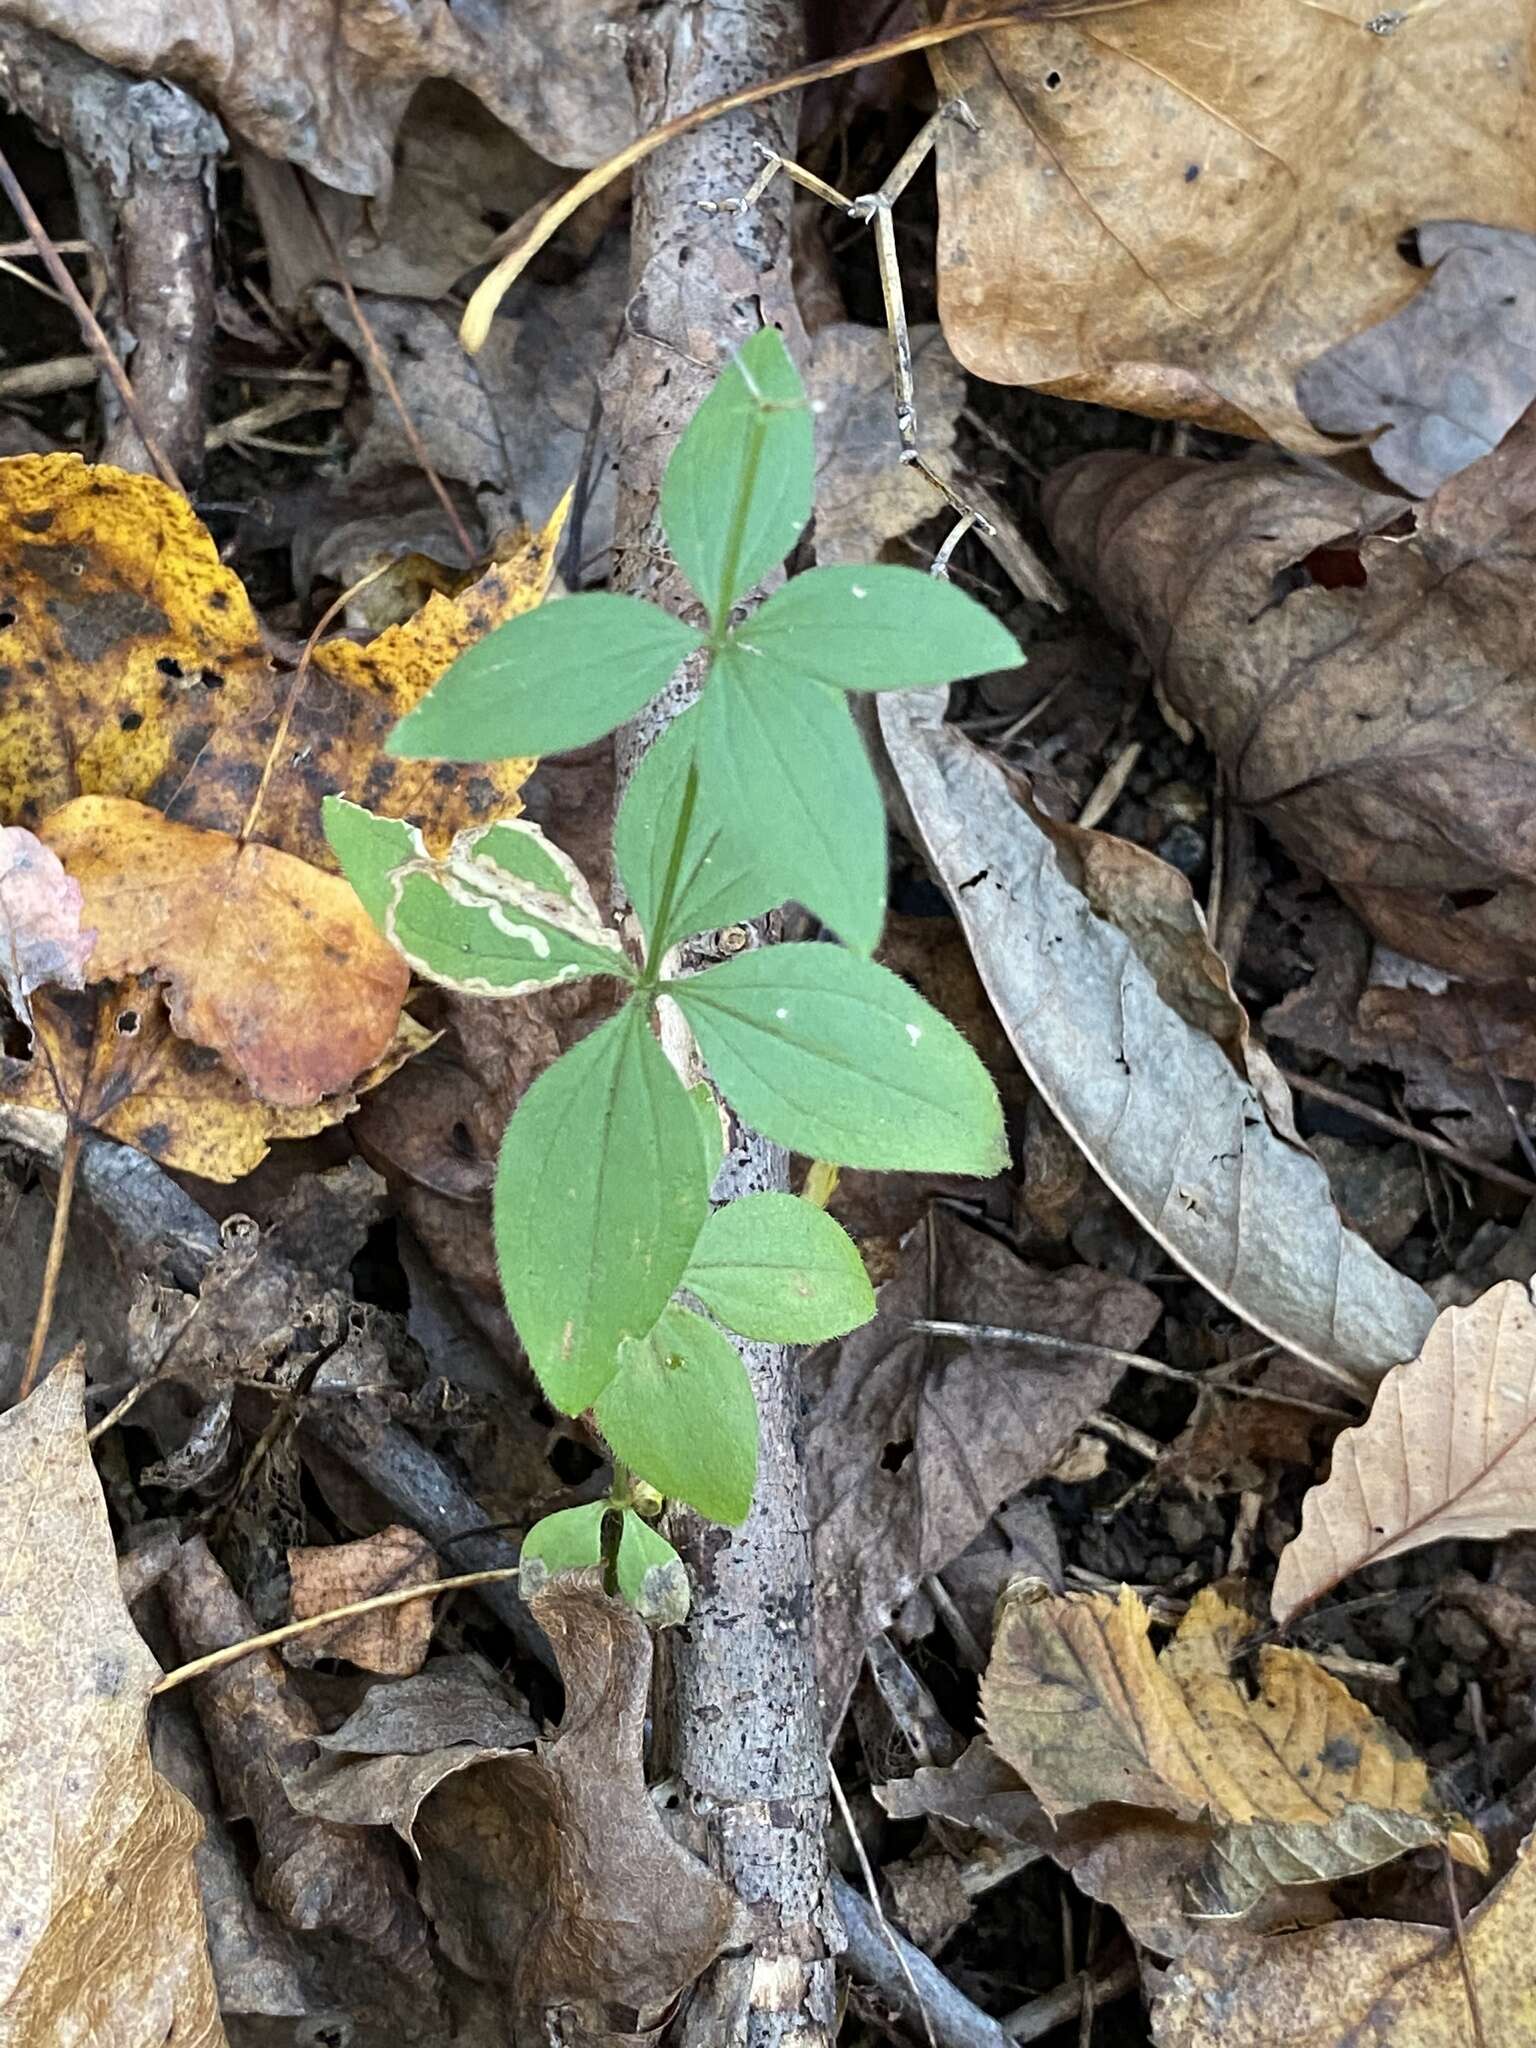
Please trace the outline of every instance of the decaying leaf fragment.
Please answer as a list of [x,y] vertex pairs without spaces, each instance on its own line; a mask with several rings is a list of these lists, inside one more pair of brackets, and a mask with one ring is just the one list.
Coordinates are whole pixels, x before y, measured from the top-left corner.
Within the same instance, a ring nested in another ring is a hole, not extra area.
[[[442,1575],[434,1549],[416,1530],[394,1524],[364,1539],[328,1545],[290,1547],[287,1554],[291,1577],[292,1619],[300,1620],[404,1586],[434,1584]],[[420,1670],[431,1641],[435,1605],[429,1594],[418,1600],[311,1631],[286,1645],[285,1661],[305,1667],[325,1658],[343,1658],[366,1670],[406,1677]]]
[[[1421,221],[1457,219],[1536,229],[1529,0],[1489,0],[1477,9],[1340,0],[1325,5],[1235,6],[1228,0],[1164,0],[1104,8],[1070,0],[1044,9],[1051,18],[957,42],[942,52],[942,90],[962,92],[982,132],[946,122],[939,139],[939,305],[947,340],[973,374],[1323,451],[1330,446],[1296,404],[1294,376],[1326,347],[1379,321],[1414,297],[1424,278],[1398,251],[1402,231]],[[985,11],[984,0],[951,0],[946,19]]]
[[86,915],[97,933],[88,970],[94,980],[120,981],[146,972],[166,981],[171,1025],[180,1036],[221,1053],[255,1095],[280,1107],[305,1107],[340,1091],[380,1060],[391,1043],[410,979],[406,962],[383,940],[347,883],[268,845],[173,822],[154,809],[122,799],[83,796],[46,819],[41,834],[85,892]]
[[24,1022],[30,1017],[30,993],[45,984],[81,989],[95,934],[81,928],[82,894],[78,883],[66,874],[56,855],[23,827],[0,827],[0,986],[14,1013]]
[[602,1593],[600,1572],[557,1573],[529,1603],[556,1650],[566,1688],[566,1714],[555,1740],[529,1755],[508,1756],[445,1778],[423,1803],[413,1830],[422,1855],[421,1894],[448,1955],[472,1977],[511,1986],[521,2041],[547,2040],[545,2016],[557,2009],[579,2022],[573,2038],[610,2040],[610,2008],[632,2008],[642,2035],[741,1930],[732,1891],[671,1839],[645,1789],[642,1747],[652,1653],[649,1629],[625,1604]]
[[1528,684],[1535,646],[1530,561],[1536,510],[1536,420],[1523,420],[1498,447],[1405,516],[1402,501],[1362,492],[1335,478],[1267,466],[1215,465],[1126,454],[1088,455],[1053,473],[1041,506],[1071,576],[1094,590],[1110,620],[1145,649],[1171,705],[1199,728],[1227,771],[1236,800],[1260,816],[1302,864],[1320,869],[1378,936],[1396,951],[1481,983],[1536,974],[1536,698]]
[[1505,1280],[1467,1308],[1450,1307],[1437,1319],[1418,1358],[1391,1371],[1377,1392],[1369,1418],[1334,1441],[1330,1476],[1306,1495],[1300,1533],[1281,1555],[1273,1593],[1273,1613],[1284,1624],[1340,1580],[1365,1566],[1445,1538],[1495,1539],[1536,1525],[1536,1310],[1527,1286]]
[[1488,2048],[1516,2048],[1536,2036],[1536,1837],[1527,1837],[1515,1866],[1465,1923],[1465,1967],[1454,1934],[1441,1928],[1387,1920],[1363,1920],[1262,1940],[1236,1930],[1206,1931],[1172,1969],[1153,2013],[1153,2037],[1159,2048],[1335,2048],[1467,2048],[1479,2038],[1468,1999],[1466,1973],[1476,1983],[1481,2039]]
[[192,1855],[202,1830],[194,1808],[153,1769],[145,1727],[149,1696],[161,1673],[123,1606],[106,1508],[85,1440],[83,1371],[77,1360],[61,1362],[27,1401],[0,1417],[0,1497],[6,1504],[6,1541],[0,1561],[0,1887],[5,1923],[0,1943],[0,2038],[8,2048],[54,2048],[68,2040],[106,2048],[158,2048],[171,2040],[191,2048],[222,2048],[220,2024]]
[[1248,1322],[1324,1367],[1379,1375],[1416,1351],[1434,1316],[1427,1294],[1384,1262],[1338,1215],[1322,1166],[1288,1132],[1270,1075],[1251,1058],[1243,1017],[1208,946],[1197,947],[1198,913],[1179,920],[1168,912],[1168,888],[1147,888],[1148,855],[1094,860],[1084,843],[1107,836],[1051,830],[1018,796],[1002,765],[943,722],[943,694],[913,692],[879,698],[880,727],[931,865],[949,895],[991,1000],[1031,1080],[1102,1178],[1168,1252]]
[[1458,1859],[1486,1869],[1486,1852],[1476,1830],[1435,1806],[1425,1766],[1337,1680],[1304,1653],[1267,1646],[1259,1652],[1256,1691],[1251,1695],[1230,1669],[1256,1624],[1216,1586],[1201,1591],[1162,1657],[1152,1654],[1147,1611],[1136,1593],[1046,1596],[1027,1583],[1005,1597],[982,1693],[987,1738],[1056,1819],[1105,1802],[1143,1809],[1210,1829],[1210,1849],[1190,1888],[1192,1911],[1213,1916],[1238,1916],[1277,1886],[1334,1879],[1376,1867],[1411,1848],[1445,1840]]

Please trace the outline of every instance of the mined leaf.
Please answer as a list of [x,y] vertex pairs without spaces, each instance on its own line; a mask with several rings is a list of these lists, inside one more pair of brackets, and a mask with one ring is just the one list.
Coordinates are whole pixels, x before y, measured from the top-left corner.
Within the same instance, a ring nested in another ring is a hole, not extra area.
[[758,657],[764,666],[752,676],[759,691],[801,678],[842,690],[886,690],[930,686],[1019,665],[1024,659],[1015,637],[982,605],[951,583],[907,567],[875,564],[812,569],[790,580],[732,634],[731,647],[740,655]]
[[384,932],[393,891],[393,875],[410,862],[427,858],[427,849],[419,829],[399,819],[381,817],[362,806],[335,795],[325,797],[321,812],[327,841],[342,871],[377,928]]
[[56,1117],[73,1117],[83,1126],[141,1149],[168,1167],[223,1184],[240,1179],[261,1161],[273,1140],[310,1136],[344,1119],[357,1108],[360,1091],[372,1088],[432,1042],[432,1036],[402,1012],[396,1036],[379,1064],[349,1089],[308,1108],[277,1108],[258,1099],[214,1053],[173,1033],[161,991],[146,976],[125,983],[106,999],[39,994],[34,1003],[32,1058],[20,1061],[0,1053],[0,1099]]
[[152,2048],[171,2040],[191,2048],[223,2048],[193,1855],[202,1830],[194,1809],[152,1767],[146,1729],[150,1693],[161,1675],[122,1602],[108,1516],[85,1437],[83,1372],[77,1359],[62,1362],[26,1401],[0,1418],[0,1496],[10,1505],[0,1587],[0,1893],[5,1901],[5,1940],[0,1946],[0,2035],[10,2048],[56,2048],[63,2042],[121,2041],[128,2048]]
[[581,872],[532,823],[517,819],[461,833],[442,861],[415,860],[394,871],[384,929],[413,968],[425,977],[465,994],[514,997],[595,974],[631,979],[635,975],[616,932],[603,923]]
[[[155,479],[53,454],[0,461],[0,601],[10,682],[0,703],[0,818],[29,826],[78,795],[124,796],[163,810],[180,822],[240,834],[284,714],[292,680],[273,671],[250,600],[183,498]],[[433,766],[389,761],[380,754],[391,725],[417,702],[457,653],[502,620],[537,605],[550,579],[564,508],[541,535],[524,540],[457,599],[434,596],[416,618],[362,648],[342,638],[322,644],[302,682],[261,805],[256,831],[263,840],[324,867],[332,865],[320,820],[323,796],[345,787],[377,809],[420,823],[435,850],[461,828],[512,810],[530,761],[445,780]]]
[[1103,1802],[1145,1808],[1212,1828],[1211,1849],[1191,1888],[1193,1911],[1236,1916],[1277,1885],[1331,1879],[1376,1867],[1408,1849],[1443,1840],[1460,1859],[1486,1869],[1486,1851],[1475,1831],[1433,1803],[1426,1767],[1337,1680],[1306,1654],[1266,1645],[1259,1653],[1257,1692],[1252,1698],[1229,1671],[1255,1624],[1215,1586],[1198,1594],[1167,1651],[1155,1659],[1148,1638],[1149,1616],[1136,1593],[1044,1596],[1027,1583],[1005,1597],[983,1690],[983,1714],[991,1746],[1029,1783],[1053,1820]]
[[528,1090],[506,1130],[495,1183],[495,1229],[500,1273],[508,1308],[550,1401],[569,1414],[591,1405],[618,1370],[619,1345],[651,1329],[681,1278],[708,1209],[701,1126],[695,1106],[655,1040],[644,1010],[637,1004],[599,1028],[556,1062]]
[[[1388,1266],[1338,1217],[1322,1166],[1272,1125],[1259,1089],[1223,1046],[1164,997],[1158,972],[1078,888],[1056,840],[1017,798],[1003,767],[942,721],[942,700],[904,696],[881,700],[882,731],[927,853],[957,912],[991,999],[1030,1078],[1101,1177],[1172,1256],[1250,1324],[1324,1366],[1381,1372],[1417,1351],[1434,1312],[1423,1290]],[[1207,1016],[1230,1018],[1229,1002],[1207,977]],[[1202,978],[1185,972],[1179,1002],[1188,1009]],[[1155,957],[1166,979],[1170,951],[1189,956],[1184,937]]]
[[555,1741],[449,1779],[424,1803],[415,1831],[422,1850],[421,1891],[447,1955],[475,1979],[509,1987],[519,2039],[549,2039],[557,2025],[569,2040],[613,2039],[613,2012],[626,2011],[623,2032],[645,2038],[669,2014],[677,1997],[742,1930],[732,1891],[673,1840],[652,1801],[642,1769],[652,1652],[647,1624],[623,1602],[604,1596],[596,1572],[552,1580],[533,1600],[533,1612],[555,1648],[565,1686],[566,1715]]
[[624,1598],[642,1618],[655,1627],[679,1625],[686,1620],[691,1600],[686,1570],[678,1554],[660,1533],[631,1509],[624,1510],[616,1562],[617,1583]]
[[878,942],[885,914],[887,858],[884,811],[879,788],[848,706],[839,693],[786,673],[774,673],[732,643],[718,659],[696,715],[695,759],[699,778],[695,831],[713,839],[717,863],[729,873],[749,878],[735,885],[739,900],[800,901],[856,951],[870,953]]
[[1494,449],[1536,397],[1536,240],[1528,234],[1461,221],[1436,221],[1417,229],[1418,254],[1431,273],[1423,289],[1384,321],[1335,344],[1299,374],[1296,394],[1315,426],[1333,434],[1371,436],[1371,458],[1383,475],[1419,497],[1428,497],[1447,479]]
[[[711,764],[712,798],[695,772],[691,803],[686,795],[705,708],[698,704],[677,717],[639,762],[619,809],[614,832],[614,858],[654,957],[666,951],[679,937],[752,919],[780,902],[776,879],[746,831],[728,829],[720,796],[719,763]],[[657,925],[671,879],[671,894],[665,931]]]
[[974,1052],[952,1025],[889,970],[836,946],[800,943],[747,951],[667,988],[683,1009],[720,1088],[745,1121],[779,1144],[816,1158],[885,1171],[917,1170],[991,1175],[1007,1161],[1002,1115],[995,1088]]
[[[1171,1969],[1153,2011],[1153,2036],[1159,2048],[1315,2048],[1466,2048],[1479,2034],[1488,2048],[1510,2048],[1536,2035],[1536,1975],[1530,1964],[1536,1940],[1536,1837],[1528,1837],[1514,1866],[1484,1902],[1466,1917],[1463,1932],[1393,1920],[1362,1920],[1262,1940],[1239,1930],[1212,1930],[1199,1937]],[[1481,2027],[1474,2030],[1466,1983],[1469,1972],[1476,1986]]]
[[814,468],[813,429],[803,385],[776,328],[764,327],[737,352],[691,420],[668,463],[659,505],[668,543],[717,631],[725,627],[732,607],[790,553],[810,517]]
[[608,1502],[604,1500],[556,1512],[537,1521],[524,1538],[520,1554],[520,1589],[527,1600],[540,1591],[552,1573],[601,1566],[603,1555],[603,1521],[610,1510]]
[[1054,473],[1042,507],[1071,574],[1092,585],[1107,614],[1146,649],[1172,706],[1195,723],[1227,770],[1235,799],[1258,815],[1304,865],[1320,869],[1380,938],[1397,951],[1479,982],[1536,974],[1536,849],[1523,826],[1536,802],[1536,702],[1525,681],[1532,659],[1532,609],[1525,601],[1536,506],[1536,421],[1527,422],[1411,514],[1413,534],[1378,533],[1402,514],[1401,501],[1364,494],[1333,477],[1263,466],[1202,464],[1119,455],[1086,457]]
[[342,14],[327,0],[232,0],[232,4],[184,6],[172,20],[156,10],[121,9],[113,0],[24,0],[11,13],[134,75],[172,78],[212,102],[229,127],[271,156],[293,160],[339,191],[389,198],[395,133],[415,91],[425,80],[454,79],[554,163],[592,164],[625,144],[633,131],[621,39],[635,10],[630,0],[529,0],[510,23],[492,22],[436,0],[407,14]]
[[595,1402],[596,1419],[617,1458],[666,1497],[683,1501],[713,1520],[737,1526],[749,1513],[757,1470],[758,1415],[752,1387],[735,1345],[705,1318],[675,1304],[668,1307],[648,1334],[621,1345],[618,1370]]
[[[394,1524],[358,1541],[288,1548],[291,1618],[298,1621],[405,1586],[434,1584],[442,1575],[435,1550],[416,1530]],[[307,1668],[324,1659],[343,1659],[365,1670],[404,1677],[421,1670],[431,1643],[435,1604],[429,1596],[311,1631],[284,1645],[285,1662]]]
[[1329,1476],[1306,1495],[1299,1536],[1282,1552],[1273,1592],[1273,1611],[1282,1625],[1348,1575],[1390,1557],[1445,1538],[1490,1540],[1536,1526],[1536,1313],[1528,1286],[1505,1280],[1467,1308],[1449,1307],[1435,1322],[1417,1359],[1394,1369],[1380,1385],[1368,1420],[1335,1439]]
[[[1231,7],[1228,0],[1175,0],[1083,12],[1070,0],[1049,18],[958,42],[944,50],[945,90],[963,95],[981,133],[950,121],[939,130],[939,311],[947,339],[967,370],[984,377],[1327,451],[1295,401],[1294,376],[1329,345],[1372,325],[1411,300],[1424,280],[1397,247],[1405,225],[1441,217],[1536,227],[1525,0],[1491,0],[1471,21],[1461,9],[1348,0],[1340,6]],[[954,0],[947,15],[979,11],[970,0]]]
[[935,1289],[930,1286],[926,1232],[915,1231],[902,1249],[900,1271],[879,1292],[877,1318],[805,1364],[807,1500],[814,1545],[818,1670],[827,1738],[836,1732],[868,1640],[884,1628],[929,1573],[944,1572],[1019,1490],[1042,1476],[1083,1423],[1110,1399],[1122,1368],[1098,1351],[1052,1355],[933,1340],[910,1331],[909,1319],[932,1314],[961,1321],[999,1322],[1097,1346],[1136,1350],[1149,1336],[1161,1309],[1149,1288],[1080,1264],[1054,1273],[1024,1264],[1002,1244],[963,1225],[948,1209],[937,1208]]
[[84,975],[96,934],[81,928],[82,894],[78,883],[66,874],[55,853],[22,827],[0,827],[0,983],[14,1013],[23,1022],[30,1021],[29,995],[44,984],[78,990],[84,986]]
[[545,604],[503,624],[457,658],[432,690],[392,733],[387,752],[400,757],[481,763],[513,756],[565,752],[595,740],[638,712],[664,686],[689,653],[702,644],[702,635],[658,607],[618,593],[592,592]]
[[84,796],[48,818],[42,836],[83,888],[86,919],[97,933],[88,968],[93,979],[119,980],[146,972],[167,983],[171,1023],[178,1034],[225,1056],[255,1095],[280,1107],[306,1107],[346,1087],[383,1057],[393,1040],[409,978],[405,965],[379,935],[347,884],[269,846],[173,822],[154,809],[122,799]]
[[751,1339],[812,1344],[838,1336],[869,1320],[875,1309],[874,1295],[856,1246],[839,1224],[813,1203],[782,1192],[746,1195],[713,1211],[705,1224],[681,1284],[728,1327]]

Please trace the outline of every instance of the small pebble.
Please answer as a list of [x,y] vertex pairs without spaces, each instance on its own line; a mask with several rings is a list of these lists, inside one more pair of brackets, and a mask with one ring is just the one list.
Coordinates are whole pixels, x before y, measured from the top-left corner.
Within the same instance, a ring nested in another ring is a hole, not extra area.
[[1204,864],[1208,856],[1205,837],[1190,824],[1180,822],[1171,827],[1159,843],[1156,850],[1160,857],[1186,875],[1194,875]]

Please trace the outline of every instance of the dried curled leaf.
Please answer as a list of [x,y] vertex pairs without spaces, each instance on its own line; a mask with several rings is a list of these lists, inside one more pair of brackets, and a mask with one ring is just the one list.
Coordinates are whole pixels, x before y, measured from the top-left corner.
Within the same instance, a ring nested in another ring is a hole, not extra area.
[[1506,1280],[1466,1308],[1449,1307],[1436,1321],[1418,1358],[1393,1370],[1378,1389],[1369,1419],[1337,1437],[1329,1477],[1306,1495],[1300,1533],[1281,1555],[1273,1593],[1273,1612],[1282,1625],[1349,1574],[1402,1552],[1447,1538],[1495,1539],[1536,1525],[1536,1309],[1527,1286]]
[[29,1399],[0,1418],[0,1496],[7,1504],[7,1543],[0,1575],[0,1897],[5,1900],[0,1956],[0,2036],[9,2048],[56,2048],[66,2040],[115,2048],[153,2048],[173,2040],[190,2048],[223,2048],[192,1851],[202,1832],[195,1810],[153,1769],[145,1725],[150,1692],[161,1674],[122,1603],[108,1515],[85,1439],[82,1370],[77,1360],[61,1362]]
[[[1153,2037],[1159,2048],[1317,2048],[1465,2048],[1480,2037],[1486,2048],[1514,2048],[1536,2036],[1536,1837],[1528,1837],[1513,1868],[1464,1925],[1464,1956],[1456,1934],[1441,1928],[1383,1920],[1354,1921],[1263,1941],[1237,1931],[1207,1931],[1172,1968],[1153,2012]],[[1477,1988],[1480,2027],[1472,2022],[1466,1979],[1469,1972]]]
[[[944,90],[962,92],[982,132],[947,122],[939,135],[939,315],[953,351],[974,374],[1324,451],[1330,446],[1296,405],[1295,374],[1324,348],[1384,318],[1415,296],[1424,278],[1397,250],[1405,225],[1447,217],[1536,228],[1528,0],[1489,0],[1477,9],[1340,0],[1331,5],[1233,6],[1230,0],[1166,0],[1107,8],[1066,0],[1048,18],[956,43],[943,52]],[[946,18],[984,11],[984,0],[951,0]]]
[[[416,1530],[393,1524],[354,1542],[288,1548],[292,1619],[301,1620],[405,1586],[434,1584],[442,1575],[434,1549]],[[286,1645],[285,1662],[305,1667],[327,1658],[345,1659],[365,1670],[406,1677],[419,1671],[429,1648],[434,1622],[434,1603],[430,1594],[418,1599],[309,1632]]]
[[170,1023],[179,1035],[220,1052],[256,1096],[283,1108],[308,1106],[345,1088],[382,1058],[393,1038],[409,980],[407,964],[380,936],[348,884],[270,846],[173,822],[154,809],[122,799],[83,796],[49,817],[41,835],[81,886],[96,939],[88,969],[94,979],[118,981],[147,972],[168,984]]
[[1397,951],[1474,980],[1496,982],[1536,974],[1536,695],[1529,688],[1534,640],[1529,567],[1536,516],[1536,420],[1528,420],[1411,514],[1413,533],[1377,533],[1402,513],[1401,501],[1370,496],[1334,478],[1265,466],[1215,465],[1126,454],[1089,455],[1054,472],[1041,507],[1071,575],[1094,589],[1109,618],[1148,653],[1172,707],[1196,724],[1228,772],[1235,798],[1265,821],[1302,863],[1321,869],[1380,938]]
[[[1052,829],[1018,798],[1004,768],[943,720],[943,696],[912,692],[878,700],[882,734],[930,862],[950,897],[994,1007],[1032,1081],[1101,1177],[1172,1256],[1244,1319],[1324,1367],[1380,1374],[1416,1351],[1434,1316],[1428,1296],[1342,1223],[1319,1162],[1291,1139],[1283,1095],[1246,1045],[1246,1022],[1203,938],[1183,883],[1147,887],[1148,855],[1086,858],[1085,842],[1108,836]],[[1181,922],[1167,908],[1170,885],[1182,890],[1190,914]]]
[[1056,1819],[1104,1802],[1147,1809],[1211,1829],[1210,1849],[1190,1888],[1193,1911],[1236,1916],[1277,1886],[1334,1879],[1371,1868],[1426,1842],[1447,1841],[1459,1859],[1487,1868],[1481,1838],[1464,1822],[1445,1816],[1432,1800],[1426,1767],[1335,1678],[1304,1653],[1267,1646],[1259,1652],[1257,1695],[1251,1697],[1229,1668],[1255,1624],[1215,1586],[1200,1592],[1161,1658],[1151,1652],[1148,1613],[1136,1593],[1035,1597],[1028,1583],[1005,1598],[982,1694],[987,1737]]
[[[155,480],[63,454],[0,460],[0,640],[10,679],[0,697],[0,820],[31,825],[79,795],[116,796],[152,805],[180,822],[235,834],[242,831],[291,687],[269,660],[251,602],[184,498]],[[429,689],[449,660],[502,620],[537,605],[548,586],[563,507],[544,532],[521,543],[458,598],[433,597],[417,618],[361,649],[343,640],[322,644],[299,691],[282,750],[265,792],[256,831],[263,840],[326,868],[333,866],[320,822],[323,798],[341,789],[422,826],[433,845],[445,844],[456,830],[511,812],[530,765],[526,760],[440,780],[433,764],[393,760],[381,751],[389,729]]]

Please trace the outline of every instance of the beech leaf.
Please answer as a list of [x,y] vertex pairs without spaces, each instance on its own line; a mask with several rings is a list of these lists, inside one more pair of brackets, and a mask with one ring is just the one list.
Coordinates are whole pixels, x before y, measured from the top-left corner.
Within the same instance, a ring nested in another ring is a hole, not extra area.
[[[1246,1321],[1326,1368],[1379,1375],[1416,1351],[1434,1316],[1428,1296],[1342,1223],[1321,1165],[1271,1120],[1272,1075],[1243,1065],[1241,1014],[1218,962],[1204,972],[1188,930],[1165,934],[1172,915],[1144,920],[1161,945],[1113,923],[1114,879],[1094,903],[1084,891],[1083,834],[1063,840],[1018,799],[1003,766],[942,720],[943,698],[931,694],[880,698],[881,728],[930,862],[950,896],[994,1008],[1032,1081],[1101,1177],[1173,1257]],[[1161,863],[1149,862],[1188,904],[1188,887]]]
[[1450,1307],[1435,1322],[1417,1358],[1396,1368],[1381,1382],[1367,1421],[1336,1438],[1329,1477],[1306,1495],[1299,1534],[1281,1555],[1273,1592],[1273,1611],[1283,1625],[1345,1577],[1367,1566],[1445,1538],[1490,1540],[1536,1526],[1536,1309],[1527,1286],[1506,1280],[1466,1308]]

